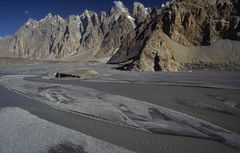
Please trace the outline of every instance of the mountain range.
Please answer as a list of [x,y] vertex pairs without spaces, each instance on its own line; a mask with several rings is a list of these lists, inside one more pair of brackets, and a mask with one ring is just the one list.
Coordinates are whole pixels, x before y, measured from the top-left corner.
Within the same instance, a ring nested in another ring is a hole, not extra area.
[[44,18],[39,21],[30,18],[14,35],[2,38],[0,38],[0,57],[15,58],[24,58],[34,60],[55,61],[53,60],[74,61],[85,61],[105,59],[109,59],[106,63],[113,64],[122,64],[119,69],[126,70],[153,71],[176,71],[188,69],[240,69],[240,4],[239,0],[174,0],[155,8],[145,8],[142,3],[134,2],[132,11],[123,6],[117,6],[112,8],[107,12],[102,12],[98,14],[90,10],[86,10],[80,15],[72,15],[65,19],[57,15],[53,15],[50,13]]

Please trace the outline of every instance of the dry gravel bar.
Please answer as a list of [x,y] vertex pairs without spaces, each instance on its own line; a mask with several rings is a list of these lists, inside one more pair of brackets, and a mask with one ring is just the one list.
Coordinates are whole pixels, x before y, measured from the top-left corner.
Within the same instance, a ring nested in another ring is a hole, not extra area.
[[82,146],[87,153],[133,153],[133,152],[113,145],[108,143],[101,140],[96,139],[89,136],[81,133],[49,122],[45,120],[39,118],[20,108],[8,107],[9,108],[4,108],[0,110],[0,153],[46,153],[54,146],[61,144],[65,144],[69,145],[70,144],[78,146]]

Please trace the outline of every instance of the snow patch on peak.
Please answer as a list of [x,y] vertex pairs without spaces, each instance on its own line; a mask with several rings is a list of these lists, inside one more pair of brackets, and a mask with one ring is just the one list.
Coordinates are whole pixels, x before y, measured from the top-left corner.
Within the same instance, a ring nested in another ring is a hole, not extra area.
[[31,18],[24,24],[28,27],[36,28],[38,24],[38,21],[35,20]]
[[89,15],[89,10],[85,10],[83,14],[88,15]]
[[168,0],[166,3],[167,8],[168,6],[169,8],[170,3]]
[[144,8],[146,7],[141,3],[137,2],[134,2],[134,11],[141,10],[146,16],[148,13],[148,8]]
[[134,2],[133,6],[134,4],[134,8],[145,8],[143,4],[139,2]]
[[107,15],[108,14],[104,11],[101,11],[100,16],[106,17]]
[[44,18],[39,21],[39,22],[43,22],[49,18],[51,18],[53,16],[52,13],[48,13],[48,15],[44,17]]
[[81,16],[81,18],[84,18],[82,19],[86,18],[90,18],[90,15],[89,10],[85,10]]
[[143,4],[139,2],[134,2],[134,6],[143,6]]
[[53,16],[51,12],[50,11],[46,17],[52,17]]
[[132,16],[128,15],[127,16],[128,20],[129,19],[132,24],[134,28],[135,29],[136,28],[135,21],[135,20]]
[[48,13],[48,15],[44,18],[42,19],[45,20],[53,17],[52,13]]
[[65,18],[64,20],[60,15],[52,15],[52,13],[47,13],[49,14],[42,19],[38,21],[40,22],[38,23],[44,23],[46,21],[56,21],[61,22],[59,23],[65,22]]
[[161,8],[169,7],[170,5],[175,3],[177,1],[175,0],[170,0],[172,1],[167,1],[166,3],[161,5]]
[[39,22],[43,22],[44,20],[44,18],[39,21]]
[[62,16],[57,15],[57,19],[62,22],[66,21],[61,17]]
[[126,7],[125,6],[122,1],[115,1],[112,3],[114,3],[116,8],[122,11],[127,13],[128,11]]
[[28,27],[30,24],[29,19],[26,24]]
[[135,20],[132,16],[128,15],[127,14],[128,19],[135,21]]
[[114,6],[120,9],[124,9],[125,7],[122,1],[116,1],[112,2],[116,5]]

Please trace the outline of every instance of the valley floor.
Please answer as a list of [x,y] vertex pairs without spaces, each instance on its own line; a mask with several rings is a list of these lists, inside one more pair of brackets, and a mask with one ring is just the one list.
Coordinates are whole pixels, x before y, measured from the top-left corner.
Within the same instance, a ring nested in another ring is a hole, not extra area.
[[[18,150],[33,152],[34,144],[46,152],[53,146],[58,146],[52,149],[63,149],[60,144],[71,144],[72,149],[76,149],[76,145],[82,147],[88,152],[123,152],[154,153],[193,153],[215,153],[238,153],[240,144],[240,72],[179,72],[175,73],[159,72],[131,72],[115,70],[115,66],[102,64],[86,63],[36,63],[29,65],[10,65],[0,66],[0,109],[0,131],[1,141],[0,152],[10,152],[14,153]],[[80,79],[54,79],[54,73],[74,69],[95,70],[98,74],[90,78]],[[91,147],[92,143],[97,144],[95,149]],[[15,140],[19,138],[30,141]],[[23,134],[33,130],[30,134]],[[68,134],[76,136],[71,138]],[[85,137],[89,138],[83,143]],[[51,129],[51,133],[46,129]],[[16,148],[12,147],[17,144]]]

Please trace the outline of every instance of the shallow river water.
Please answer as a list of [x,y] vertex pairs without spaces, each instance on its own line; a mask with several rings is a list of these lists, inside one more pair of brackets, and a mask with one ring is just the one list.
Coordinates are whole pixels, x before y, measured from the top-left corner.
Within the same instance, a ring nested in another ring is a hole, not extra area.
[[220,143],[208,140],[194,138],[188,137],[178,136],[159,134],[152,134],[139,131],[114,125],[91,119],[85,117],[55,109],[47,105],[42,103],[25,97],[8,90],[4,87],[0,86],[0,107],[19,107],[26,110],[39,117],[49,121],[56,124],[87,134],[94,137],[111,143],[139,153],[203,153],[236,153],[240,152],[230,147]]

